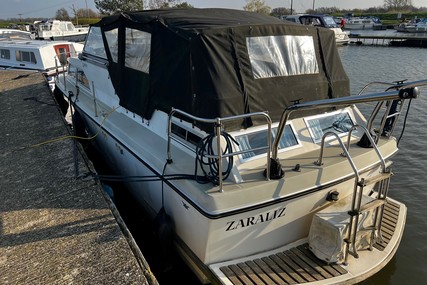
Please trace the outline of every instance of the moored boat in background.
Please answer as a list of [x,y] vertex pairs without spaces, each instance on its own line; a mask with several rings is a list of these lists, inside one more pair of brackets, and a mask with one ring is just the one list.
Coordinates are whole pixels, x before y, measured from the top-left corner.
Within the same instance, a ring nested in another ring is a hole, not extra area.
[[366,29],[371,30],[378,30],[383,28],[383,26],[379,18],[377,17],[346,17],[345,19],[345,23],[343,29],[350,30],[362,30]]
[[336,22],[332,16],[326,15],[312,15],[306,14],[308,15],[301,15],[299,18],[299,22],[304,25],[311,25],[319,27],[327,28],[333,31],[334,30],[336,43],[339,45],[343,45],[348,44],[349,40],[350,40],[348,34],[341,29],[341,28]]
[[49,20],[47,21],[36,21],[34,24],[34,31],[36,39],[44,40],[48,40],[63,41],[84,42],[90,27],[77,27],[70,21]]
[[63,41],[20,40],[15,40],[0,40],[0,68],[7,69],[18,69],[39,71],[46,76],[50,85],[51,89],[54,87],[54,77],[65,70],[69,58],[78,55],[78,53],[82,51],[83,45],[78,43]]
[[0,31],[0,40],[31,40],[35,38],[33,34],[31,32],[19,30],[17,29],[1,28]]
[[[341,64],[334,38],[335,34],[328,29],[291,24],[275,18],[243,11],[222,9],[175,9],[126,13],[107,17],[91,27],[81,56],[70,58],[67,73],[59,76],[55,84],[72,106],[88,134],[95,138],[106,159],[117,172],[117,177],[96,176],[103,180],[121,178],[141,207],[152,219],[168,221],[177,250],[190,265],[203,283],[240,284],[302,283],[337,284],[360,282],[378,271],[388,263],[398,248],[405,224],[406,208],[404,204],[389,197],[388,189],[392,172],[392,157],[399,151],[393,133],[405,102],[418,96],[417,86],[426,85],[427,81],[388,83],[384,92],[350,96],[348,78]],[[376,103],[370,117],[366,119],[357,107],[364,103]]]

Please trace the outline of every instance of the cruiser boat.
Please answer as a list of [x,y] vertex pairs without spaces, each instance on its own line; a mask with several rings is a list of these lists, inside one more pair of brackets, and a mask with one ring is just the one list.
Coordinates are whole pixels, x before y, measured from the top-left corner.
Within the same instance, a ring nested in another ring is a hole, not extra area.
[[[349,81],[341,63],[332,30],[292,24],[273,17],[238,10],[218,9],[170,9],[123,13],[106,17],[91,27],[82,54],[77,58],[70,58],[67,73],[57,77],[56,86],[74,110],[76,131],[82,128],[92,137],[108,162],[117,171],[115,176],[92,174],[101,180],[122,180],[140,206],[141,213],[146,213],[155,221],[166,221],[160,228],[173,228],[172,239],[177,251],[204,284],[346,284],[359,282],[381,270],[393,257],[402,237],[406,216],[406,206],[392,197],[388,190],[392,171],[392,158],[398,150],[393,133],[401,110],[407,101],[418,96],[418,85],[426,85],[427,81],[403,82],[386,85],[384,92],[350,96]],[[375,106],[367,120],[357,106],[366,103]]]
[[299,16],[299,22],[304,25],[310,25],[320,27],[327,28],[333,31],[334,31],[335,35],[336,44],[341,45],[343,45],[348,44],[349,40],[350,40],[348,34],[341,29],[332,16],[326,15],[303,15]]
[[0,40],[0,69],[12,69],[33,70],[43,73],[46,77],[52,91],[55,85],[54,77],[65,70],[69,58],[74,56],[76,57],[83,48],[83,44],[63,41],[48,41],[28,40],[18,39],[14,36],[13,39],[8,38]]
[[35,34],[37,39],[46,40],[53,40],[57,41],[60,40],[64,40],[78,42],[84,42],[88,32],[89,27],[77,27],[70,21],[48,20],[50,21],[39,21],[34,23],[35,29]]
[[409,23],[404,26],[404,32],[413,33],[427,33],[427,18],[423,18],[419,20],[420,21]]
[[0,40],[30,40],[34,39],[34,35],[30,32],[24,31],[17,29],[0,28]]
[[349,30],[362,30],[366,29],[375,30],[383,29],[383,26],[379,18],[375,17],[352,17],[348,18],[345,18],[345,23],[343,28]]

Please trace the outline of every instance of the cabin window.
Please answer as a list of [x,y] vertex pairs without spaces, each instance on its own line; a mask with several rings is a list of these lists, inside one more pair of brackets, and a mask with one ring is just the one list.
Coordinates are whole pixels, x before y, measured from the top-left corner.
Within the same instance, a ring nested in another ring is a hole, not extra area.
[[80,84],[84,86],[89,89],[90,89],[89,84],[89,82],[83,70],[80,70],[78,69],[74,66],[70,65],[68,71],[68,75],[74,77],[78,82]]
[[148,74],[149,72],[150,59],[151,43],[151,34],[146,32],[130,28],[126,28],[126,43],[125,66],[133,69],[141,71]]
[[4,49],[0,49],[0,57],[3,59],[10,59],[10,50]]
[[26,62],[36,64],[37,62],[35,55],[33,52],[26,51],[22,51],[18,50],[16,52],[16,60],[22,62]]
[[104,32],[106,38],[110,54],[111,54],[112,60],[113,62],[117,63],[118,61],[118,30],[117,28],[112,30]]
[[87,36],[86,42],[84,48],[84,52],[95,56],[107,59],[107,58],[102,38],[101,31],[99,27],[91,27],[89,32]]
[[252,68],[253,75],[255,79],[308,74],[315,74],[319,73],[319,69],[315,52],[313,37],[309,36],[296,36],[284,35],[282,36],[273,36],[251,37],[246,37],[246,42],[249,56]]
[[[268,129],[261,129],[261,130],[240,135],[236,136],[235,138],[239,145],[239,149],[242,151],[249,151],[241,154],[241,158],[244,160],[260,155],[266,154],[268,149],[268,144],[267,137]],[[299,143],[294,131],[290,124],[286,124],[284,131],[279,143],[279,149],[284,149],[299,145]],[[273,143],[277,133],[277,126],[272,129],[272,137],[271,143]]]
[[335,112],[313,116],[305,119],[310,133],[313,139],[316,143],[320,142],[323,136],[327,132],[333,132],[341,136],[346,135],[354,125],[353,121],[348,111],[339,111]]
[[171,132],[176,136],[194,145],[197,145],[200,141],[202,138],[199,136],[190,131],[185,128],[178,125],[174,123],[172,123],[171,128]]

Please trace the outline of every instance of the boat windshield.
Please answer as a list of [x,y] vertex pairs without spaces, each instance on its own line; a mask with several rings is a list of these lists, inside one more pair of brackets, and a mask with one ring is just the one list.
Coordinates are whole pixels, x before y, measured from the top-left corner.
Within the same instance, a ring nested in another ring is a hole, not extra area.
[[334,17],[328,16],[324,16],[323,19],[325,22],[326,26],[331,27],[336,27],[338,26],[333,18]]
[[108,59],[107,58],[103,42],[102,37],[101,31],[99,27],[91,27],[87,37],[86,42],[84,48],[84,52],[92,55],[106,59]]

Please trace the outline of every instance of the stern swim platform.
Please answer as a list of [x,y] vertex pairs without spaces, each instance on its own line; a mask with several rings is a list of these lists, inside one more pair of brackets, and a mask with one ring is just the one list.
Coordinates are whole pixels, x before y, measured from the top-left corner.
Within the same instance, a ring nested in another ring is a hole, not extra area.
[[382,242],[378,241],[374,244],[372,251],[368,249],[359,251],[359,258],[355,259],[352,255],[347,265],[326,262],[317,258],[310,250],[306,239],[297,242],[292,246],[228,262],[213,264],[209,266],[221,283],[229,285],[269,284],[354,284],[371,276],[384,267],[393,256],[401,240],[406,218],[406,205],[388,198],[384,208],[383,222],[381,226]]

